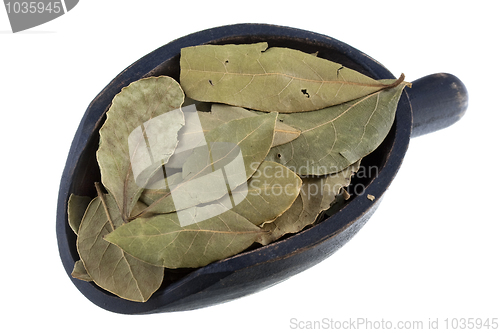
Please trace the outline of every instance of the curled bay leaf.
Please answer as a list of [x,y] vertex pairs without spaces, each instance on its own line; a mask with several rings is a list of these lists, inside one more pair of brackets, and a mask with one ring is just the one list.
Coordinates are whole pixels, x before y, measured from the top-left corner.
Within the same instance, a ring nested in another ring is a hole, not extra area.
[[163,214],[156,215],[149,218],[138,218],[122,226],[105,236],[105,240],[117,245],[126,252],[139,259],[150,264],[169,268],[190,267],[199,267],[204,266],[214,261],[229,257],[242,251],[249,247],[253,242],[259,238],[262,232],[259,228],[240,215],[229,210],[201,222],[182,226],[177,213]]
[[358,161],[339,173],[318,177],[308,177],[302,178],[303,185],[298,196],[290,208],[275,220],[262,226],[262,229],[269,232],[262,235],[258,242],[264,245],[271,243],[286,234],[299,232],[307,226],[313,224],[317,219],[320,213],[329,209],[331,204],[335,201],[337,195],[341,192],[343,188],[349,185],[353,174],[359,169],[360,161]]
[[398,84],[398,80],[380,82],[341,65],[298,50],[276,47],[269,48],[266,42],[252,44],[230,45],[205,45],[182,48],[180,64],[181,68],[180,82],[187,96],[195,100],[228,104],[263,111],[277,111],[281,113],[298,112],[316,110],[343,103]]
[[169,77],[162,76],[142,79],[131,84],[114,97],[111,107],[107,112],[107,118],[100,131],[100,143],[97,156],[102,178],[102,182],[108,191],[115,199],[125,221],[129,218],[132,210],[136,203],[145,184],[149,178],[161,165],[165,164],[173,153],[177,144],[177,133],[184,124],[184,117],[180,108],[184,99],[183,91],[175,80]]
[[339,172],[376,149],[387,135],[393,123],[398,102],[406,83],[402,83],[396,87],[382,90],[343,104],[316,111],[304,113],[284,114],[279,115],[279,121],[299,129],[301,133],[298,138],[288,143],[272,148],[266,160],[274,161],[283,164],[301,176],[329,174]]
[[[163,269],[146,263],[137,259],[126,253],[121,249],[102,238],[123,224],[120,211],[113,197],[106,194],[92,200],[81,223],[77,239],[77,249],[84,267],[90,279],[102,288],[125,299],[141,302],[147,301],[150,297],[161,285],[163,278]],[[83,272],[81,267],[77,267],[75,273],[81,279]]]
[[68,222],[71,228],[75,234],[78,234],[78,230],[82,219],[89,204],[92,198],[86,196],[82,196],[71,194],[68,201]]

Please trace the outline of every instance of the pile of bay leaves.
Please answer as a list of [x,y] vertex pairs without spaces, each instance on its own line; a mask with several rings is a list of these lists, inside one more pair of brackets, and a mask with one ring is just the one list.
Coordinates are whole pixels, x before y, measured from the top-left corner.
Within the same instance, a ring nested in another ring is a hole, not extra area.
[[166,76],[144,78],[130,84],[114,97],[101,130],[97,157],[102,181],[95,184],[97,196],[92,198],[71,194],[68,204],[68,222],[77,236],[77,249],[81,260],[76,262],[72,276],[95,284],[126,300],[146,302],[162,283],[165,273],[185,268],[196,268],[237,254],[256,244],[266,245],[287,234],[296,233],[315,222],[319,215],[349,197],[344,190],[360,165],[360,160],[379,146],[391,128],[402,89],[409,84],[402,79],[375,80],[339,64],[293,49],[272,47],[264,43],[229,45],[205,45],[181,49],[179,82]]

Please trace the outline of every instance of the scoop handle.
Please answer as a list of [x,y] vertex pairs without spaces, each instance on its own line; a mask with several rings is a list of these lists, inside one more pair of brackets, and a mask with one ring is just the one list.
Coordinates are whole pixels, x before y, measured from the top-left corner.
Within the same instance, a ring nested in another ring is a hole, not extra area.
[[405,89],[407,90],[413,113],[412,138],[440,130],[453,124],[459,120],[464,114],[468,105],[468,93],[464,84],[455,75],[444,73],[438,73],[423,77],[413,82],[411,89]]

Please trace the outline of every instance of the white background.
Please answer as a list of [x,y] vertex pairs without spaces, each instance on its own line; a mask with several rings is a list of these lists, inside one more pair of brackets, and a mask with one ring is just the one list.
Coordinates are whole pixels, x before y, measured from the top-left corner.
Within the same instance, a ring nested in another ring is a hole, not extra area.
[[[0,9],[0,63],[1,179],[2,201],[0,250],[2,314],[0,325],[16,331],[49,329],[53,332],[135,332],[203,332],[212,328],[222,332],[278,332],[293,331],[290,320],[307,321],[331,319],[342,321],[363,318],[372,321],[421,321],[438,320],[443,331],[446,318],[500,318],[499,223],[498,126],[500,122],[498,99],[498,8],[490,1],[296,1],[239,1],[154,1],[82,0],[74,9],[55,21],[12,35],[5,10]],[[463,119],[445,130],[412,140],[402,167],[375,215],[353,240],[322,263],[267,290],[229,303],[195,311],[141,316],[126,316],[108,312],[92,304],[75,288],[63,269],[58,253],[55,229],[56,205],[60,179],[73,136],[88,104],[119,72],[141,57],[172,40],[193,32],[221,25],[246,22],[269,23],[299,28],[325,34],[347,43],[375,58],[397,75],[404,72],[409,82],[435,72],[449,72],[459,77],[467,86],[470,97],[469,109]]]

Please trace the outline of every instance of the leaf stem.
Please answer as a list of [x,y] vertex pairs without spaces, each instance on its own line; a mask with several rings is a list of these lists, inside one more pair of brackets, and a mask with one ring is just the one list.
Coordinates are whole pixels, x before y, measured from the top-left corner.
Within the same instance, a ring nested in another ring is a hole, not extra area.
[[[389,89],[397,86],[403,82],[405,78],[405,77],[404,73],[401,73],[400,77],[394,82],[383,89]],[[410,85],[411,87],[411,84]]]

